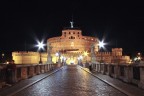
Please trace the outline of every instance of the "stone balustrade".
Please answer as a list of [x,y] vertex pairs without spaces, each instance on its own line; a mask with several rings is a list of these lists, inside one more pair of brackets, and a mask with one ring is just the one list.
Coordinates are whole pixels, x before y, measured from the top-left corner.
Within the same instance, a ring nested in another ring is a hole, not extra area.
[[144,64],[92,64],[92,67],[93,71],[98,72],[103,74],[108,75],[111,77],[119,79],[125,82],[130,83],[136,85],[141,88],[144,89]]
[[[12,78],[15,78],[15,82],[17,82],[21,80],[29,78],[39,74],[45,73],[54,69],[57,68],[57,64],[16,64],[15,76]],[[0,64],[0,87],[1,89],[3,85],[4,86],[6,82],[6,68],[7,64]]]

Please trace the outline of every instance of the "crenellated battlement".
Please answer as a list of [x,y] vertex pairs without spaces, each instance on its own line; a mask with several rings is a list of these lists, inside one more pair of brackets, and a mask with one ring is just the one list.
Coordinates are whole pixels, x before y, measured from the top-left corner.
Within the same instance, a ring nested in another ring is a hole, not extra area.
[[89,40],[89,41],[93,41],[97,42],[99,40],[97,38],[88,36],[82,36],[82,39]]
[[122,51],[124,49],[120,48],[112,48],[112,52],[115,51]]
[[111,55],[111,52],[95,52],[96,55]]
[[40,52],[27,51],[15,51],[11,53],[22,54],[29,54],[27,53],[36,54]]
[[[33,56],[31,55],[36,56],[40,53],[38,52],[26,51],[16,51],[11,53],[14,55],[18,55],[29,56],[27,55]],[[44,52],[40,54],[44,55],[48,55],[47,54],[46,52]]]
[[15,56],[36,56],[40,53],[38,52],[25,51],[18,51],[16,52],[12,52],[12,55]]
[[39,52],[29,51],[15,51],[12,53],[37,53]]
[[112,55],[115,56],[122,56],[122,48],[112,48]]

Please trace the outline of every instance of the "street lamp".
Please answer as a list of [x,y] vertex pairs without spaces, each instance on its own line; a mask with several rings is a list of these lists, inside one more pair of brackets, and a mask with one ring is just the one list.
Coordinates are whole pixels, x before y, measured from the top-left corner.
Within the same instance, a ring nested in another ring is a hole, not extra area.
[[41,49],[44,49],[45,44],[43,44],[43,41],[41,42],[38,41],[38,44],[35,46],[37,46],[40,53],[40,59],[39,64],[42,64],[41,53]]
[[98,43],[99,47],[99,49],[101,53],[101,56],[100,63],[102,63],[102,48],[104,48],[105,43],[103,41],[99,41],[99,45]]

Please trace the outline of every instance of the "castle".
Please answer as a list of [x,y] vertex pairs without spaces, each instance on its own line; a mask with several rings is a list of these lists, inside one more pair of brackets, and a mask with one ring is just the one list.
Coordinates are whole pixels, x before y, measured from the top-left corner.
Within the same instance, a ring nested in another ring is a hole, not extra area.
[[[99,41],[98,38],[89,36],[83,36],[82,34],[82,30],[81,30],[78,28],[74,28],[72,22],[71,23],[71,27],[67,28],[65,28],[62,30],[62,34],[61,36],[49,38],[47,41],[47,46],[51,46],[50,54],[52,58],[52,62],[54,63],[58,62],[58,58],[62,63],[65,58],[65,62],[68,64],[72,64],[71,63],[77,64],[78,63],[78,59],[81,55],[82,59],[81,57],[83,63],[92,61],[91,60],[91,46],[93,43],[94,47],[94,52],[97,63],[98,62],[102,61],[104,63],[129,63],[130,59],[130,57],[128,56],[123,56],[122,53],[122,48],[112,48],[112,52],[99,52],[99,44],[98,46]],[[16,64],[36,64],[39,62],[40,58],[40,54],[37,52],[12,52],[12,56],[15,61]],[[41,53],[41,58],[43,63],[47,63],[48,57],[49,54],[47,52],[45,53]],[[47,47],[47,51],[49,50],[48,47]]]

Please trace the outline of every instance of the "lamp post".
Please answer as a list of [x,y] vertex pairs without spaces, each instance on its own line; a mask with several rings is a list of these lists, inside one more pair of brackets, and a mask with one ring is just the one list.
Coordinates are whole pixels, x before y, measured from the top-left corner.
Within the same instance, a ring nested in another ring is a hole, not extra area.
[[42,64],[41,51],[41,49],[44,49],[45,44],[43,44],[43,40],[42,42],[38,42],[37,46],[40,54],[40,59],[39,64]]
[[103,41],[99,41],[99,45],[98,43],[99,47],[99,49],[101,53],[101,56],[100,63],[102,63],[102,48],[104,48],[105,43]]

